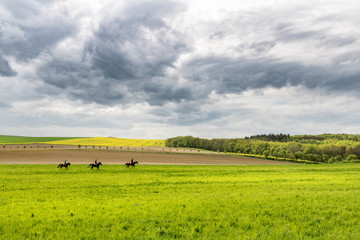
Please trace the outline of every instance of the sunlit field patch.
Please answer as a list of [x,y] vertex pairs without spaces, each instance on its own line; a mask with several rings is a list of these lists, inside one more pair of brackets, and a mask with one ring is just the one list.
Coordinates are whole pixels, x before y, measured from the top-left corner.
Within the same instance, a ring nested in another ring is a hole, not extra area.
[[57,169],[55,165],[0,165],[0,192],[0,239],[161,239],[354,239],[360,239],[359,221],[360,217],[360,166],[355,164],[333,165],[244,166],[147,166],[141,165],[128,169],[120,165],[104,165],[98,170],[90,170],[84,165],[71,165],[68,170]]
[[165,140],[158,140],[136,139],[115,138],[107,137],[95,137],[93,138],[84,138],[74,139],[55,141],[47,142],[50,144],[76,145],[86,145],[107,146],[121,146],[140,147],[155,146],[164,147],[165,145]]
[[84,145],[107,146],[118,146],[141,147],[165,147],[165,140],[134,139],[118,138],[108,137],[94,137],[90,138],[70,137],[32,137],[12,136],[8,136],[0,135],[0,144],[21,144],[42,143],[47,144],[70,145]]

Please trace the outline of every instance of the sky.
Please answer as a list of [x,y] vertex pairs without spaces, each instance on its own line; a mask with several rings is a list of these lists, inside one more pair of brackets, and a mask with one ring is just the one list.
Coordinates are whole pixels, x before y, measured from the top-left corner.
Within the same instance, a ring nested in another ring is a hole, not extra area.
[[80,136],[84,137],[109,136],[126,138],[159,139],[189,135],[205,138],[235,138],[258,134],[281,133],[291,134],[360,133],[360,2],[356,0],[316,0],[310,1],[276,0],[221,0],[148,1],[136,0],[0,0],[0,134],[30,136]]

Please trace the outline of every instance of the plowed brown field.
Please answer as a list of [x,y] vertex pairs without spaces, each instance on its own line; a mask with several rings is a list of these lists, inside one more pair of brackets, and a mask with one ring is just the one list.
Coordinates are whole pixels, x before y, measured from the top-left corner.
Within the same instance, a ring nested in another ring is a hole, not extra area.
[[92,162],[96,159],[104,164],[124,164],[130,161],[132,158],[140,164],[153,165],[275,165],[296,164],[296,163],[258,159],[238,156],[218,154],[204,154],[182,153],[156,152],[145,152],[123,151],[99,150],[86,150],[64,149],[35,149],[27,150],[0,150],[0,164],[57,164],[63,162],[65,159],[73,164],[87,164]]

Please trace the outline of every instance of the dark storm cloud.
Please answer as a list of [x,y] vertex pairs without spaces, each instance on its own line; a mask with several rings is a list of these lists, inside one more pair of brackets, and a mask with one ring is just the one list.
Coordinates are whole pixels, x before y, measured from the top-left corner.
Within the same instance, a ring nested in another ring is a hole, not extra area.
[[95,102],[101,104],[116,104],[134,101],[139,102],[146,101],[152,105],[161,105],[169,101],[176,101],[180,99],[189,98],[191,94],[188,89],[177,86],[177,79],[167,78],[165,72],[167,68],[172,68],[179,55],[187,51],[186,45],[182,35],[167,25],[163,19],[177,9],[175,4],[169,4],[172,2],[160,3],[154,4],[132,4],[125,9],[115,18],[105,18],[101,21],[97,30],[93,32],[93,37],[88,39],[85,45],[83,53],[84,57],[81,62],[76,62],[54,59],[41,67],[39,73],[42,80],[49,85],[60,89],[66,94],[74,98],[78,98],[85,102]]
[[101,23],[99,29],[94,34],[94,38],[89,41],[87,50],[92,59],[93,67],[101,70],[106,78],[112,78],[121,81],[146,80],[153,77],[164,76],[163,70],[167,67],[172,67],[173,63],[186,48],[185,44],[182,40],[182,36],[166,24],[162,19],[164,13],[168,14],[172,7],[167,3],[163,6],[159,4],[146,6],[141,4],[124,9],[125,15],[120,14],[120,17],[109,21],[105,21]]
[[80,99],[85,103],[91,103],[95,102],[101,104],[113,104],[122,100],[122,99],[126,93],[123,90],[116,87],[117,85],[113,79],[105,79],[101,72],[99,70],[95,70],[84,62],[79,63],[70,61],[60,60],[53,59],[53,60],[40,68],[38,73],[41,78],[47,85],[42,86],[38,89],[44,94],[53,95],[64,94],[70,98],[76,100]]
[[247,90],[254,89],[260,89],[269,87],[280,88],[290,86],[303,86],[310,89],[321,88],[325,90],[341,92],[352,91],[354,92],[360,90],[360,72],[347,73],[342,70],[340,66],[319,67],[313,66],[305,66],[299,63],[293,62],[283,62],[272,59],[255,59],[257,60],[221,58],[212,57],[214,58],[201,59],[195,60],[189,63],[189,67],[187,77],[207,86],[208,92],[215,91],[219,94],[234,93],[240,93]]

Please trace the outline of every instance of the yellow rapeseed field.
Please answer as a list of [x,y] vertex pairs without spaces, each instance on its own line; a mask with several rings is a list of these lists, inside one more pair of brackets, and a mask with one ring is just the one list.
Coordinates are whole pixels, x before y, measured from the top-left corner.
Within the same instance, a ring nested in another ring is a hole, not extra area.
[[119,146],[140,147],[148,147],[152,146],[163,147],[165,146],[165,140],[158,140],[136,139],[115,138],[111,137],[95,137],[93,138],[83,138],[75,139],[63,140],[47,142],[45,142],[50,144],[71,145],[84,145],[105,146]]

